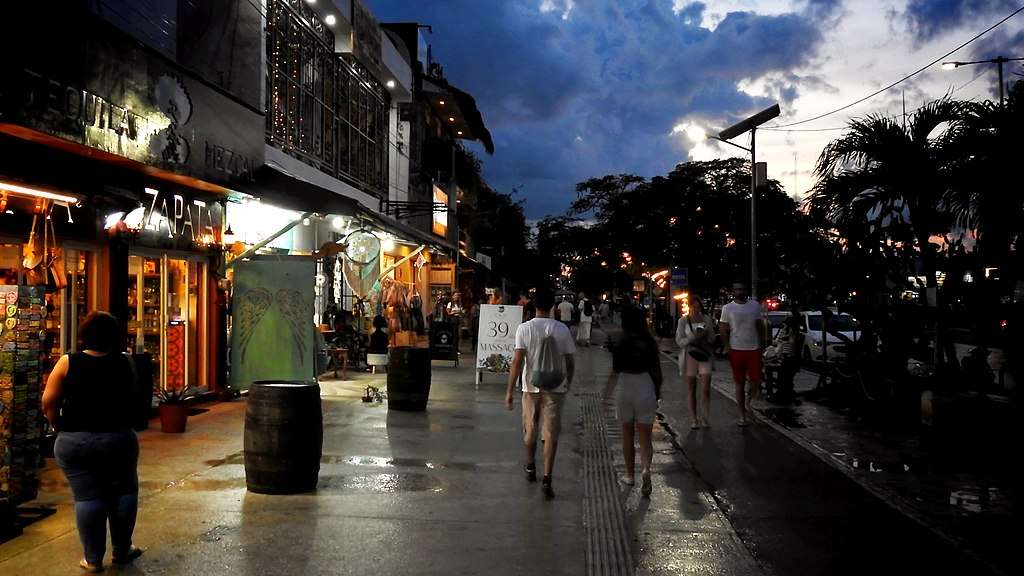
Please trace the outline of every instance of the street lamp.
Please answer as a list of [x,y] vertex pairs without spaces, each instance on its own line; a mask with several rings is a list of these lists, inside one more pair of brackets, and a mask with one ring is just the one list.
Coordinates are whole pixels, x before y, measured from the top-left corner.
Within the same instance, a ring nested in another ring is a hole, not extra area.
[[[780,106],[775,104],[719,132],[716,139],[748,151],[751,156],[751,295],[756,300],[758,296],[757,240],[756,209],[756,194],[757,180],[756,157],[756,130],[758,126],[780,115]],[[751,145],[749,149],[728,141],[748,131],[751,133]]]
[[952,70],[961,66],[983,64],[997,64],[998,70],[999,89],[1000,97],[1000,105],[1004,105],[1004,85],[1003,64],[1007,62],[1024,61],[1024,57],[1017,57],[1009,58],[1001,56],[991,59],[975,61],[948,61],[942,63],[942,68],[946,70]]

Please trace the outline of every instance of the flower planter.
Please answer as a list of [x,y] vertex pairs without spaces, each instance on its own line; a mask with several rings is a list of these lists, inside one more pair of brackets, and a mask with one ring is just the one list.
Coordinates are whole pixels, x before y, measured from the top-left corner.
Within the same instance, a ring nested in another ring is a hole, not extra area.
[[187,404],[161,404],[159,407],[159,412],[161,424],[161,431],[165,433],[181,433],[185,432],[189,409]]

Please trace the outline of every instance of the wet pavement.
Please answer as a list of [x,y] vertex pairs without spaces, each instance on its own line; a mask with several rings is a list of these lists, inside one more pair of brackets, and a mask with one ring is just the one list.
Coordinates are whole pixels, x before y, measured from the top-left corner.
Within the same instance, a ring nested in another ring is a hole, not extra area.
[[[736,427],[731,377],[727,363],[717,361],[713,380],[712,429],[691,431],[682,385],[673,364],[666,364],[674,383],[661,406],[670,421],[686,432],[681,442],[686,456],[715,492],[716,498],[758,561],[775,574],[894,573],[898,571],[983,574],[1019,572],[1021,564],[1014,547],[1019,529],[1014,521],[1015,468],[1000,449],[1010,438],[982,438],[954,431],[950,436],[914,425],[897,425],[864,418],[837,405],[804,400],[792,405],[759,404],[758,423],[742,430]],[[798,377],[796,391],[808,393],[817,385],[817,375],[805,371]],[[662,341],[669,357],[676,355],[675,346]]]
[[[186,435],[165,435],[154,429],[141,433],[141,504],[135,542],[148,551],[132,567],[106,569],[112,574],[577,574],[598,573],[599,563],[589,562],[594,533],[609,528],[585,515],[583,399],[593,402],[607,372],[607,353],[594,347],[580,352],[578,381],[566,405],[555,480],[556,500],[544,501],[537,484],[528,484],[523,478],[519,410],[510,413],[503,407],[504,376],[487,376],[477,392],[473,388],[472,357],[464,358],[460,369],[435,363],[429,409],[423,413],[390,412],[385,403],[363,403],[360,398],[369,379],[383,386],[384,375],[357,374],[355,381],[323,381],[324,447],[317,493],[273,497],[246,492],[241,441],[245,400],[210,405],[207,412],[191,417]],[[671,436],[658,428],[654,496],[648,500],[623,487],[605,504],[620,512],[626,523],[622,536],[638,574],[758,574],[762,573],[705,486],[671,443]],[[75,573],[81,554],[66,482],[51,461],[44,473],[43,495],[32,505],[54,508],[56,513],[27,527],[23,535],[0,545],[0,575],[39,576]],[[606,411],[603,415],[616,465],[621,469],[613,416]]]

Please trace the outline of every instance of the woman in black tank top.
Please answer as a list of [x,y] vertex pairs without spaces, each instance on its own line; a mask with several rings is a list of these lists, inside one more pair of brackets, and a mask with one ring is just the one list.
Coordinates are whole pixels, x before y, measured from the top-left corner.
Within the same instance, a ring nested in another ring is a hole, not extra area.
[[137,437],[131,427],[131,403],[134,396],[134,372],[127,358],[119,352],[120,331],[116,318],[105,312],[92,312],[82,324],[80,336],[83,351],[61,357],[48,379],[42,402],[46,417],[58,432],[54,450],[56,459],[67,478],[74,497],[77,525],[85,556],[79,565],[87,572],[101,572],[106,542],[106,525],[109,521],[113,547],[112,560],[116,563],[129,563],[143,552],[131,543],[137,511],[138,497],[137,465],[139,450]]

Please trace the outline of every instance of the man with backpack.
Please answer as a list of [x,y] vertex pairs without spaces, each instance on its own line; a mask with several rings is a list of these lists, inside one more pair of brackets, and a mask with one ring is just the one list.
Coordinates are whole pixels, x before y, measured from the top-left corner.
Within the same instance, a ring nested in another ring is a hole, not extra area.
[[582,345],[586,346],[590,346],[592,323],[593,323],[594,311],[593,305],[586,295],[581,293],[581,299],[578,307],[580,321],[577,334],[577,342]]
[[505,402],[508,409],[513,410],[513,391],[518,381],[522,383],[524,445],[527,453],[526,476],[528,482],[536,482],[535,454],[538,428],[543,442],[543,465],[542,489],[546,498],[553,499],[552,476],[561,424],[561,412],[565,397],[573,379],[575,346],[570,332],[566,325],[550,317],[554,302],[554,294],[546,288],[538,288],[535,297],[536,317],[519,325],[516,332],[515,351],[509,376]]

